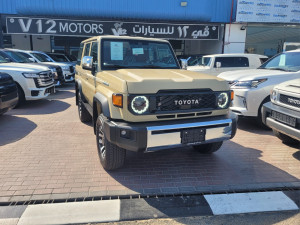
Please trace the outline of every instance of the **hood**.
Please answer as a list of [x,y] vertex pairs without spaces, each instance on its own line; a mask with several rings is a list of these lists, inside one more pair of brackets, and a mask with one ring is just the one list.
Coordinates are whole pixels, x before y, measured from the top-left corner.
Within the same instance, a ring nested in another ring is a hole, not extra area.
[[127,83],[128,93],[142,94],[143,93],[156,93],[160,90],[185,89],[200,89],[209,88],[215,91],[221,91],[230,89],[229,88],[227,83],[221,79],[211,75],[203,74],[185,70],[175,69],[122,69],[114,71],[106,71],[104,72],[119,80],[121,79]]
[[299,94],[300,92],[300,77],[299,79],[289,80],[291,81],[284,82],[274,87],[277,89],[286,91],[291,92],[295,92],[293,93]]
[[73,66],[72,64],[65,62],[42,62],[43,64],[50,65],[54,65],[62,67],[66,67]]
[[30,64],[18,63],[1,63],[0,66],[0,70],[11,71],[29,72],[36,72],[47,71],[50,69],[46,66],[34,65]]
[[278,70],[260,69],[251,69],[247,70],[240,70],[224,72],[218,75],[217,77],[230,81],[234,81],[236,80],[243,81],[256,79],[273,77],[276,76],[288,76],[289,74],[293,74],[298,73],[300,72],[287,72]]
[[187,70],[192,71],[197,71],[197,72],[210,70],[210,67],[208,66],[202,66],[198,65],[196,66],[189,66],[188,65]]

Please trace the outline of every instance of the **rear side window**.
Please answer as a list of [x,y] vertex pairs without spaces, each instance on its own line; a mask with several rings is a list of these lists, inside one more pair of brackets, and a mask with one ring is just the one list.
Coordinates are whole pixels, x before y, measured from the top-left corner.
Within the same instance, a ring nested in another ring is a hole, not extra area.
[[96,68],[98,67],[98,42],[92,42],[91,50],[90,55],[91,56],[93,57],[93,63]]
[[260,58],[260,60],[261,64],[262,64],[268,60],[268,58]]
[[81,43],[79,49],[77,60],[77,63],[75,64],[80,65],[81,64],[81,60],[83,49],[83,45],[84,47],[83,43]]
[[214,67],[216,68],[216,63],[219,62],[221,63],[221,67],[249,67],[249,61],[247,57],[216,57],[215,63]]

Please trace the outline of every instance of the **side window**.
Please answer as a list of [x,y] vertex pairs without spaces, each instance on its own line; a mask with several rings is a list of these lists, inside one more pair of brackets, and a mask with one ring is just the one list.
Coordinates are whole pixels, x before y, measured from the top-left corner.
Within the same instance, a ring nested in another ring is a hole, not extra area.
[[247,57],[216,57],[215,63],[214,67],[216,68],[216,62],[221,62],[221,67],[249,67],[249,61]]
[[92,44],[89,43],[85,45],[85,47],[83,57],[85,56],[89,56],[90,49],[90,45]]
[[260,58],[260,60],[261,64],[262,64],[268,60],[268,58]]
[[84,47],[83,43],[81,43],[79,49],[77,60],[77,63],[75,64],[80,65],[81,64],[81,60],[83,49],[83,45]]
[[97,71],[98,65],[98,42],[92,42],[92,45],[90,55],[91,56],[93,57],[93,63]]
[[236,57],[234,61],[235,61],[235,67],[249,67],[249,59],[246,57]]

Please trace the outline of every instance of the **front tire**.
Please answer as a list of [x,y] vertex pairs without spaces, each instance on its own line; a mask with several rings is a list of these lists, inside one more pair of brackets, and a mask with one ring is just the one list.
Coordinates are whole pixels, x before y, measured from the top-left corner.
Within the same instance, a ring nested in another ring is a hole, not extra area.
[[78,92],[78,111],[79,117],[81,122],[87,122],[91,121],[92,117],[91,116],[85,107],[82,100],[80,92]]
[[17,84],[18,96],[18,101],[14,108],[16,108],[24,104],[25,102],[26,101],[24,92],[22,88],[19,84]]
[[96,122],[96,137],[97,143],[98,153],[100,160],[101,163],[104,169],[109,170],[113,170],[122,167],[124,164],[125,159],[126,155],[126,150],[117,146],[117,145],[111,143],[105,138],[104,127],[104,122],[106,118],[101,114],[100,114]]
[[201,145],[197,145],[193,146],[194,149],[198,151],[200,152],[198,153],[207,154],[212,154],[214,152],[218,151],[221,147],[223,143],[223,141],[219,142],[211,143]]
[[283,140],[281,141],[287,144],[295,144],[299,143],[298,141],[282,133],[275,130],[273,130],[274,135],[281,140]]

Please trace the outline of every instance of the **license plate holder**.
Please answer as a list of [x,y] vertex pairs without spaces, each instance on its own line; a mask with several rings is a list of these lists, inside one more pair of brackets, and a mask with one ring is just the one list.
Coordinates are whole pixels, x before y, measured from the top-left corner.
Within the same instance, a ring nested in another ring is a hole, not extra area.
[[186,129],[181,131],[181,143],[184,144],[189,144],[200,143],[204,141],[205,141],[205,139],[206,129],[202,128],[194,128],[190,129]]
[[271,113],[271,117],[276,120],[288,125],[293,126],[291,127],[296,127],[296,118],[291,116],[285,115],[287,114],[280,113],[276,111],[273,111],[272,109]]

